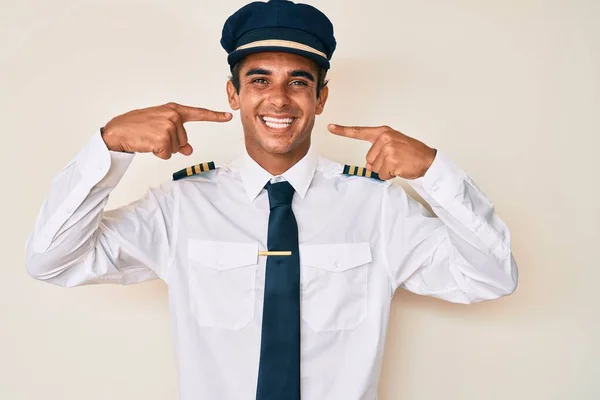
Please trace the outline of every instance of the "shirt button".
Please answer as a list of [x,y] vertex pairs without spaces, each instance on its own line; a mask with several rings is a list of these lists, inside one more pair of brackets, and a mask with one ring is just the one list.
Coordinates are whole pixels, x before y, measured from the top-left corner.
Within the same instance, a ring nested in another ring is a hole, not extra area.
[[281,182],[282,181],[282,177],[278,176],[279,177],[276,177],[274,181],[277,183]]

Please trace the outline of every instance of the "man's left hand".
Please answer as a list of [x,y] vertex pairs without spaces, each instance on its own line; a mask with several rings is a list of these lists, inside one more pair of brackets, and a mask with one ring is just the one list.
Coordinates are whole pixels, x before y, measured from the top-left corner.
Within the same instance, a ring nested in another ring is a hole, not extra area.
[[378,174],[380,179],[387,180],[396,177],[401,177],[407,179],[415,179],[423,176],[434,161],[437,151],[421,142],[387,126],[375,127],[351,127],[329,124],[328,128],[330,132],[342,136],[371,142],[372,146],[366,156],[366,168]]

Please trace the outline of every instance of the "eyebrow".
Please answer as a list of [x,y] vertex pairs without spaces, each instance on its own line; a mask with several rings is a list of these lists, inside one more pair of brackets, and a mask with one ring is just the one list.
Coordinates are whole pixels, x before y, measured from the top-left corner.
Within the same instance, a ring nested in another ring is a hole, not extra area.
[[259,68],[251,68],[253,69],[249,69],[246,73],[245,76],[258,75],[271,75],[271,71],[265,69]]
[[[306,71],[302,70],[294,70],[287,74],[291,77],[303,77],[313,82],[315,81],[314,75]],[[272,75],[271,71],[261,68],[251,68],[246,72],[245,76],[260,75]]]
[[315,80],[314,76],[310,73],[306,71],[302,70],[294,70],[289,73],[289,76],[294,77],[303,77],[313,82],[315,81]]

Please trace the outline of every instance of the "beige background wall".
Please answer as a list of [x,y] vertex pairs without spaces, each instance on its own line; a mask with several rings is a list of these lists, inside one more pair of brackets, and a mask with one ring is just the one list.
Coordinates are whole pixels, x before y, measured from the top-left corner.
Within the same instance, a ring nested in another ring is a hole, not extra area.
[[[598,291],[600,238],[598,147],[600,143],[600,1],[488,0],[367,1],[311,0],[333,19],[339,44],[330,75],[330,103],[314,129],[315,146],[326,156],[347,163],[362,163],[369,145],[327,134],[326,123],[376,125],[387,124],[446,152],[476,180],[510,227],[520,269],[520,283],[516,294],[498,301],[470,306],[459,306],[402,292],[394,300],[380,391],[381,400],[486,399],[600,399],[600,339]],[[0,0],[0,88],[2,251],[0,290],[0,399],[114,399],[176,399],[176,381],[165,285],[159,281],[128,287],[103,286],[63,289],[32,280],[24,269],[24,243],[54,175],[73,157],[96,130],[114,116],[132,109],[173,101],[218,109],[227,109],[224,88],[228,70],[219,42],[222,23],[243,1],[163,0],[146,1]],[[150,156],[138,156],[108,204],[114,207],[139,197],[147,187],[169,179],[172,172],[200,160],[228,161],[242,148],[238,115],[232,124],[187,125],[196,152],[193,161],[180,155],[166,162]]]

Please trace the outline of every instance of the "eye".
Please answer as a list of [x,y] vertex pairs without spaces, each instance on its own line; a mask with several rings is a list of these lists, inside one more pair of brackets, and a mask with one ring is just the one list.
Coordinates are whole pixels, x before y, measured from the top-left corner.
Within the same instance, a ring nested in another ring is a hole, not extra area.
[[263,78],[257,78],[253,80],[252,79],[252,83],[265,84],[267,83],[267,80]]
[[297,80],[292,82],[291,81],[291,85],[305,86],[309,86],[308,85],[305,81]]

